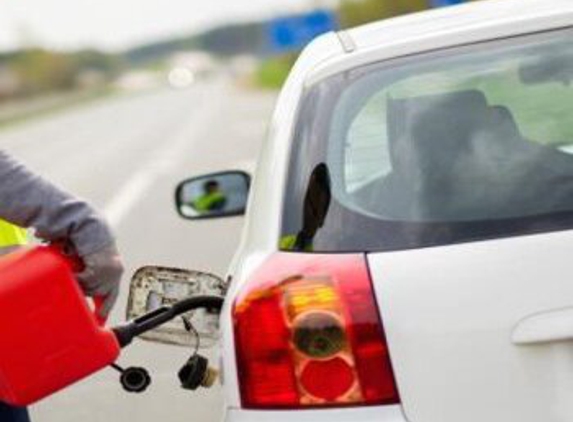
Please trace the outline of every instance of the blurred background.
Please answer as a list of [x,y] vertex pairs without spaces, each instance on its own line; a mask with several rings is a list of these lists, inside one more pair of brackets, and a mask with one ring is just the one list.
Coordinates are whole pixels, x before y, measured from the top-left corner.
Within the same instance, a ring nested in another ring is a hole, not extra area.
[[[47,178],[90,201],[102,211],[114,229],[127,266],[126,282],[136,267],[152,264],[203,270],[223,276],[240,237],[242,218],[197,222],[184,221],[177,216],[174,205],[174,189],[179,181],[196,175],[223,170],[242,170],[251,173],[279,90],[303,47],[322,33],[421,10],[464,2],[455,0],[0,0],[0,146]],[[107,370],[33,407],[32,414],[36,422],[190,421],[212,422],[221,420],[223,409],[220,387],[195,393],[181,391],[175,375],[192,350],[138,342],[122,356],[120,364],[146,366],[153,375],[153,384],[144,395],[128,395],[121,390],[116,372]],[[124,320],[127,291],[125,287],[110,322]],[[207,353],[216,366],[217,349]]]
[[[226,2],[222,0],[203,2],[196,0],[145,1],[37,0],[1,0],[0,5],[0,105],[12,105],[15,101],[42,98],[52,100],[47,108],[96,96],[108,95],[123,90],[140,90],[159,86],[167,82],[175,88],[183,88],[224,68],[243,83],[266,88],[279,88],[300,50],[317,35],[334,29],[350,27],[435,6],[462,3],[464,0],[249,0]],[[12,115],[5,109],[0,121],[4,122],[20,114],[13,110]]]

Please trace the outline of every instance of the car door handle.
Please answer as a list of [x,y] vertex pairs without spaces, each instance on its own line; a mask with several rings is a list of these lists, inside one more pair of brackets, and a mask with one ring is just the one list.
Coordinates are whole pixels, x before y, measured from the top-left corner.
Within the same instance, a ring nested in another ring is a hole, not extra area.
[[519,322],[514,329],[512,333],[512,342],[517,345],[532,345],[553,342],[573,341],[573,307],[563,309],[545,312],[527,317]]

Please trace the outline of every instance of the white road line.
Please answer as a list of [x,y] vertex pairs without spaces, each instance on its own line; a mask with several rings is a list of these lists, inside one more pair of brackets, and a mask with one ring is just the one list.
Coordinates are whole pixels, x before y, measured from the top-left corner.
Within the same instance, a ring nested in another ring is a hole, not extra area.
[[137,173],[125,184],[122,187],[114,197],[110,203],[105,207],[104,212],[108,222],[112,227],[117,228],[133,207],[137,204],[144,194],[154,183],[156,175],[148,171],[141,171]]
[[[185,157],[185,153],[189,150],[195,139],[199,139],[200,132],[206,127],[205,122],[211,122],[219,108],[220,101],[213,101],[199,112],[176,138],[171,147],[161,155],[153,159],[140,168],[127,182],[120,187],[115,195],[104,208],[103,212],[110,225],[114,228],[118,227],[131,211],[143,198],[145,194],[159,178],[175,168]],[[221,100],[222,95],[216,95],[212,97]]]

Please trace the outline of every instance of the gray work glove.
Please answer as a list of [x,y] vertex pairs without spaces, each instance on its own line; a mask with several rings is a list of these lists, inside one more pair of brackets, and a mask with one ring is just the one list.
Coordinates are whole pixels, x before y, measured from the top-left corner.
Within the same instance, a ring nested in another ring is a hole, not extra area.
[[82,272],[77,275],[78,280],[86,296],[94,298],[101,297],[104,301],[103,305],[99,311],[99,315],[103,318],[107,318],[110,312],[117,300],[119,294],[120,282],[124,269],[120,255],[115,245],[113,245],[82,257],[84,268]]

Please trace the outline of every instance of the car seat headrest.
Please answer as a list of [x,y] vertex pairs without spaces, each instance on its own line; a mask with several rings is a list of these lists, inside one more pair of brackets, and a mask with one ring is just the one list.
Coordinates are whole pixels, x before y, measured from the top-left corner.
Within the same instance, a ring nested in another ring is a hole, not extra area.
[[404,99],[390,99],[388,105],[387,121],[388,127],[390,155],[395,168],[405,164],[413,164],[410,160],[416,160],[418,166],[424,167],[428,160],[439,160],[444,163],[453,159],[467,148],[473,133],[487,121],[489,111],[485,95],[481,91],[473,90],[443,94],[422,96]]

